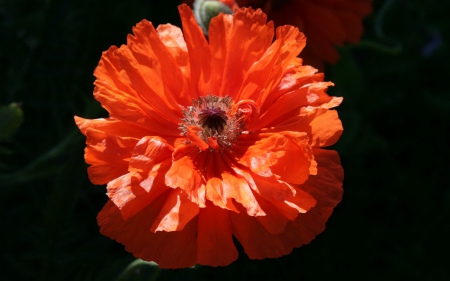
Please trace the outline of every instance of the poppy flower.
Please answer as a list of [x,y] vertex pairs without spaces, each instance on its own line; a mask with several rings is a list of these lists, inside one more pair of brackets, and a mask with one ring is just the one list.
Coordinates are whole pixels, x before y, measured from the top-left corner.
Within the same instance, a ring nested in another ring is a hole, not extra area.
[[323,76],[310,66],[304,66],[297,56],[305,45],[305,36],[294,26],[277,27],[274,41],[274,27],[262,11],[249,8],[238,9],[233,15],[221,14],[210,22],[208,42],[187,4],[179,7],[183,30],[169,24],[155,27],[145,19],[135,26],[125,45],[110,48],[104,53],[94,73],[96,77],[94,96],[109,113],[110,117],[91,120],[75,117],[76,123],[86,138],[85,161],[91,165],[88,169],[89,178],[95,184],[107,184],[108,201],[97,217],[101,233],[125,245],[125,249],[139,258],[157,263],[164,268],[177,268],[195,265],[225,266],[238,258],[238,253],[233,241],[234,236],[251,259],[280,257],[309,242],[325,228],[325,224],[333,209],[341,201],[343,173],[337,152],[322,148],[335,143],[341,135],[342,127],[336,111],[331,109],[341,103],[341,98],[328,96],[325,89],[333,83],[323,81]]
[[[362,19],[372,12],[372,0],[283,0],[279,1],[269,0],[227,0],[226,3],[228,7],[246,7],[261,8],[267,15],[269,20],[274,20],[275,26],[292,25],[297,27],[305,34],[308,39],[308,44],[302,54],[305,63],[316,67],[322,70],[325,62],[330,63],[334,63],[338,60],[339,55],[334,46],[341,46],[345,43],[358,43],[363,33],[363,28]],[[191,4],[195,1],[189,0],[185,0],[185,2]],[[195,2],[209,2],[205,1],[199,0]],[[219,0],[221,3],[225,0]]]

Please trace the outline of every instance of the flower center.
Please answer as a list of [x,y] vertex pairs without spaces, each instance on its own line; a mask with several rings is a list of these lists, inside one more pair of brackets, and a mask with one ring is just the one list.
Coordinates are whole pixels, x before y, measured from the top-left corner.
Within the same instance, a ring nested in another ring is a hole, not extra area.
[[247,123],[252,110],[249,111],[249,102],[253,105],[253,101],[242,101],[236,104],[230,96],[220,97],[209,94],[208,96],[203,96],[198,99],[193,99],[192,105],[182,109],[183,117],[179,126],[182,135],[187,137],[186,143],[193,143],[198,145],[202,150],[206,147],[210,149],[225,148],[230,146],[235,139],[247,129]]
[[223,131],[224,127],[227,123],[228,118],[225,111],[219,107],[206,107],[200,111],[200,114],[198,115],[199,121],[199,123],[203,129],[205,129],[209,130],[213,132],[221,133]]

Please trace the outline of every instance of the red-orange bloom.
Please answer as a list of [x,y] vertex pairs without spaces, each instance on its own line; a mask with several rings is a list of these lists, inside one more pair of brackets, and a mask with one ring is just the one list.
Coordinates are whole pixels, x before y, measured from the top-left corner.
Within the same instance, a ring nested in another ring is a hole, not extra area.
[[278,27],[274,41],[273,22],[266,23],[266,15],[260,10],[240,9],[233,15],[220,15],[211,21],[207,42],[189,7],[183,4],[179,8],[184,32],[172,25],[161,25],[156,29],[146,19],[139,23],[128,37],[126,45],[111,48],[103,54],[95,73],[96,78],[94,96],[110,114],[110,118],[90,120],[76,117],[76,124],[87,138],[85,154],[90,179],[95,184],[106,184],[109,200],[97,217],[101,233],[121,243],[137,257],[157,262],[161,268],[178,268],[201,264],[215,266],[227,265],[238,258],[232,236],[237,239],[251,259],[275,258],[290,253],[293,248],[308,243],[325,228],[325,223],[336,205],[341,200],[343,173],[337,152],[321,149],[336,142],[343,131],[336,110],[329,110],[341,103],[341,98],[331,97],[324,93],[331,82],[323,82],[323,76],[310,66],[304,66],[297,56],[305,45],[305,37],[297,28],[290,26]]
[[[267,15],[269,20],[274,20],[275,26],[292,25],[297,27],[305,34],[308,39],[308,43],[302,54],[305,64],[311,65],[322,69],[324,62],[334,63],[338,60],[339,55],[334,46],[341,46],[345,43],[358,43],[363,33],[363,28],[362,19],[372,12],[372,0],[266,0],[220,0],[233,8],[237,3],[239,7],[246,7],[261,8]],[[193,0],[185,0],[184,2],[192,4]]]

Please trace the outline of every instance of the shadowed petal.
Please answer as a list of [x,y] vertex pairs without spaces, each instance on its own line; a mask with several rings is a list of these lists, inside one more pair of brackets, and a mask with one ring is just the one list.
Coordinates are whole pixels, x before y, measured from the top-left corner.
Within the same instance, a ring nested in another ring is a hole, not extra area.
[[197,262],[197,217],[190,221],[181,231],[169,232],[162,231],[154,233],[149,231],[165,200],[167,195],[163,195],[134,216],[126,220],[122,218],[120,210],[109,200],[97,217],[98,224],[100,225],[100,232],[105,235],[125,245],[126,250],[133,253],[135,257],[150,261],[155,261],[161,268],[178,268],[194,266]]
[[261,225],[271,234],[277,234],[283,232],[287,222],[288,222],[289,218],[287,217],[276,207],[269,201],[258,195],[255,195],[257,199],[259,204],[264,211],[266,215],[264,216],[257,216],[256,218]]
[[236,213],[230,213],[233,234],[244,248],[246,254],[252,259],[274,258],[291,253],[294,246],[294,241],[284,239],[280,239],[279,235],[270,233],[258,220],[256,217],[247,216],[244,212]]
[[229,211],[223,209],[212,205],[211,203],[207,203],[207,207],[200,210],[198,217],[198,241],[202,241],[198,245],[198,263],[213,266],[224,266],[229,264],[237,259],[238,253],[234,245],[232,238],[232,232]]

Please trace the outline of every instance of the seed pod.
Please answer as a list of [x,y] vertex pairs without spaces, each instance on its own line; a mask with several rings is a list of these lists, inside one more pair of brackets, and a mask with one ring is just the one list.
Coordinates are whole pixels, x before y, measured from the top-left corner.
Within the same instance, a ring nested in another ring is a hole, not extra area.
[[[195,0],[193,4],[193,11],[197,21],[206,36],[208,35],[209,24],[212,18],[218,15],[219,13],[232,14],[234,8],[231,3],[227,3],[231,1],[221,0],[223,1],[217,0]],[[237,6],[234,2],[234,6],[238,7]],[[231,4],[229,5],[226,4]]]

